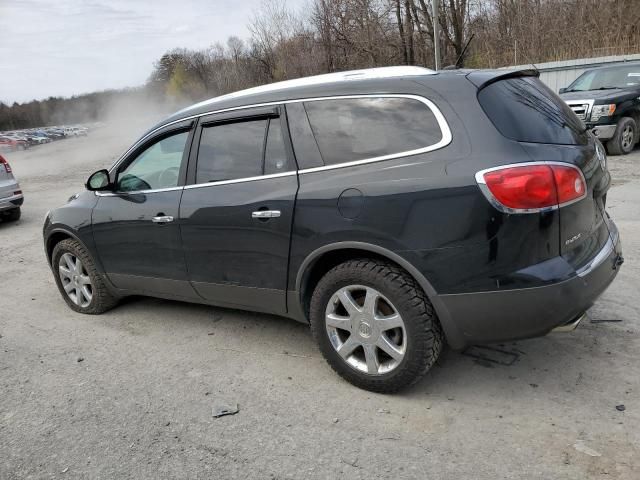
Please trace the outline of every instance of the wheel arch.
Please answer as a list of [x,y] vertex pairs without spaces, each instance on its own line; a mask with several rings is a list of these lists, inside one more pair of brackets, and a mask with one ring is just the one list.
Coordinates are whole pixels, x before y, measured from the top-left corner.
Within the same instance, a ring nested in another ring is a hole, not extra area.
[[[68,239],[72,239],[78,242],[89,252],[92,252],[87,246],[75,233],[63,228],[53,228],[47,235],[45,241],[45,251],[49,265],[51,266],[52,262],[53,251],[56,245],[62,241]],[[102,271],[102,264],[94,257],[94,261],[99,270]]]
[[408,261],[396,253],[380,246],[363,242],[347,241],[326,245],[315,250],[305,258],[298,270],[296,277],[295,288],[297,306],[308,321],[310,299],[315,287],[322,276],[336,265],[351,259],[360,257],[375,258],[392,263],[406,271],[421,287],[434,307],[448,343],[454,348],[461,348],[464,344],[462,332],[458,329],[452,320],[447,309],[426,277]]

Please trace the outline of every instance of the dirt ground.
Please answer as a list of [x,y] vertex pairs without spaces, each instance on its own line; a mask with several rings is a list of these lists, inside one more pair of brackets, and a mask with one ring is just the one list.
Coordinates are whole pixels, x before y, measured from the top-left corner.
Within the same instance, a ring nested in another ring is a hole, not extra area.
[[[592,321],[585,322],[574,332],[496,346],[500,351],[477,349],[465,354],[447,350],[430,374],[410,390],[391,396],[368,393],[351,386],[333,373],[318,353],[307,326],[279,317],[145,298],[131,299],[102,316],[83,316],[68,309],[58,293],[43,253],[41,231],[44,213],[81,189],[88,173],[111,164],[138,133],[118,134],[102,129],[85,138],[71,139],[7,155],[27,197],[20,222],[0,226],[0,478],[148,478],[337,479],[411,478],[422,479],[640,479],[640,151],[625,157],[609,157],[614,184],[608,196],[608,207],[621,232],[626,262],[614,283],[589,312]],[[213,419],[212,408],[219,403],[238,404],[240,411],[235,415]],[[489,360],[472,358],[476,352]]]

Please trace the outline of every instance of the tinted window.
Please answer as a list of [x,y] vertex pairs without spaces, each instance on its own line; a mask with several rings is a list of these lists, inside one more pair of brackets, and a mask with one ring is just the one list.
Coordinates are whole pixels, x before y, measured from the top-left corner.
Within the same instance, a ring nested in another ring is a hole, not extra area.
[[303,169],[323,166],[323,161],[309,124],[306,112],[302,103],[295,102],[286,105],[289,130],[294,151],[299,168]]
[[478,99],[483,109],[499,131],[505,136],[518,141],[538,143],[565,144],[585,144],[588,138],[583,124],[562,100],[538,79],[534,77],[520,77],[498,81],[487,86],[478,93]]
[[117,182],[117,190],[125,192],[176,187],[178,183],[180,167],[189,132],[182,132],[164,138],[148,147],[141,153],[123,170],[119,172]]
[[289,166],[285,148],[280,120],[279,118],[274,118],[269,121],[267,140],[265,150],[264,173],[267,174],[271,174],[284,172],[290,169]]
[[430,146],[441,140],[442,134],[436,119],[431,110],[423,103],[417,100],[402,98],[363,98],[359,99],[342,99],[305,102],[305,108],[324,163],[328,165],[371,158],[415,150]]
[[201,136],[197,162],[196,183],[203,183],[259,176],[262,172],[263,150],[268,119],[257,120],[238,123],[229,123],[203,127]]

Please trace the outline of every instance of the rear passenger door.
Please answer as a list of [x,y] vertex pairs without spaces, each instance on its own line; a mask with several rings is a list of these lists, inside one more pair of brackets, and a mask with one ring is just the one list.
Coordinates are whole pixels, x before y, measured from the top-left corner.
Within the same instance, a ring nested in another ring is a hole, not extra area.
[[200,120],[196,133],[189,164],[188,179],[180,205],[181,233],[189,278],[196,291],[206,299],[220,305],[245,308],[274,313],[284,313],[286,309],[286,283],[293,210],[298,187],[297,172],[289,141],[283,109],[278,107],[248,109],[205,117]]

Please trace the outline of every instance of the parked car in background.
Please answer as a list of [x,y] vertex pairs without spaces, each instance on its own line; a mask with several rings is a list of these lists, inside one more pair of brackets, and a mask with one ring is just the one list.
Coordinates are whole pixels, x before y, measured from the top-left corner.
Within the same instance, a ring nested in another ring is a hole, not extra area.
[[0,150],[3,149],[13,151],[24,150],[30,147],[27,141],[6,136],[0,136]]
[[606,146],[608,153],[616,155],[627,154],[631,152],[640,139],[640,62],[603,67],[587,70],[567,87],[560,89],[560,96],[587,126]]
[[59,290],[71,310],[94,315],[112,308],[122,296],[138,294],[279,314],[308,323],[323,355],[336,372],[357,386],[379,392],[392,392],[415,382],[433,366],[445,341],[455,348],[543,335],[555,329],[572,330],[615,277],[622,262],[618,230],[605,210],[606,194],[611,182],[603,147],[559,97],[541,83],[534,71],[433,71],[417,67],[394,67],[324,75],[274,84],[224,96],[182,110],[149,130],[108,170],[97,171],[87,180],[87,189],[47,215],[43,232],[46,255]]
[[21,215],[21,210],[20,208],[23,203],[24,199],[22,191],[18,182],[15,178],[9,164],[5,158],[0,155],[0,219],[7,221],[14,221],[19,219]]

